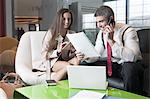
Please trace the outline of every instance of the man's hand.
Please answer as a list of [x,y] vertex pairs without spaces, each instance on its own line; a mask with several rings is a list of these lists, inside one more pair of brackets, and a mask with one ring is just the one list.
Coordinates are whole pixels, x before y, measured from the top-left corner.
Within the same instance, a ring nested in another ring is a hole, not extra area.
[[104,34],[108,35],[108,39],[107,39],[110,45],[111,45],[112,47],[115,42],[113,38],[114,34],[114,28],[112,24],[108,25],[106,25],[103,32]]
[[86,57],[83,53],[79,52],[76,52],[76,56],[79,61],[82,61],[88,59],[90,57]]
[[103,32],[105,34],[109,33],[108,34],[108,39],[113,40],[114,30],[113,26],[110,24],[111,25],[106,25]]

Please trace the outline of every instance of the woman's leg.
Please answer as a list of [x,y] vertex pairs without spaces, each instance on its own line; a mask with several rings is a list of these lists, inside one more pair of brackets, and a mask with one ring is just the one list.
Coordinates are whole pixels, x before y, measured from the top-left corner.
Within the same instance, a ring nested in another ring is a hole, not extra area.
[[54,65],[52,69],[56,74],[54,76],[54,80],[57,81],[58,81],[66,77],[67,70],[67,66],[71,65],[67,62],[65,61],[57,61]]
[[67,62],[68,61],[57,61],[54,65],[52,69],[56,74],[54,76],[54,80],[57,81],[58,81],[66,77],[67,70],[67,66],[71,65],[69,64],[76,65],[77,65],[81,62],[75,57],[71,59]]
[[54,72],[58,72],[60,70],[64,68],[68,65],[70,65],[69,62],[65,61],[57,61],[52,68],[52,69]]

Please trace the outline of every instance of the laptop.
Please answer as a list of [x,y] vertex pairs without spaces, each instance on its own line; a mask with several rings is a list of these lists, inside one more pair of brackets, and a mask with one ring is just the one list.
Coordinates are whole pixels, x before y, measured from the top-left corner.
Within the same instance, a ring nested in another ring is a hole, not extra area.
[[67,69],[68,74],[69,88],[79,88],[83,89],[81,88],[86,89],[97,89],[106,90],[107,88],[108,83],[106,81],[106,66],[90,66],[81,65],[77,66],[68,66]]

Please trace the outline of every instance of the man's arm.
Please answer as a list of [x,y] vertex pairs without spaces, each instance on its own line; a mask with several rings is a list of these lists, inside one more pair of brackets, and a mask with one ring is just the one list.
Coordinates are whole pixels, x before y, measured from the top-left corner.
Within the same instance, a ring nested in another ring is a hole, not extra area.
[[138,60],[138,59],[141,55],[141,54],[139,46],[139,40],[137,34],[137,32],[132,28],[130,28],[125,32],[124,37],[124,47],[122,43],[122,46],[116,42],[115,41],[112,47],[112,53],[113,57],[119,58],[125,61],[130,61],[132,62]]

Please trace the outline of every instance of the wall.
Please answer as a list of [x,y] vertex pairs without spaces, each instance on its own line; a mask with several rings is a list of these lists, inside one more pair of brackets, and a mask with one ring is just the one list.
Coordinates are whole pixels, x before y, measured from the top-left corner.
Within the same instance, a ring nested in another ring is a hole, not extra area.
[[81,31],[82,29],[82,19],[81,8],[81,4],[77,2],[72,3],[69,7],[73,12],[74,14],[74,18],[73,23],[71,29],[75,31]]
[[[56,13],[59,9],[63,7],[63,1],[61,0],[14,0],[14,10],[15,16],[38,16],[42,18],[42,20],[40,22],[40,30],[47,30],[53,21],[55,17]],[[16,25],[15,27],[17,27]]]
[[39,7],[40,9],[41,3],[42,1],[46,1],[47,0],[11,0],[14,1],[14,14],[17,16],[38,16],[39,12]]
[[[52,23],[55,17],[56,13],[60,8],[64,7],[68,8],[71,3],[74,2],[79,2],[79,5],[81,4],[82,5],[77,7],[79,8],[75,8],[78,9],[77,13],[79,14],[75,15],[79,17],[76,17],[80,19],[76,19],[80,22],[82,21],[82,14],[86,13],[90,13],[92,11],[93,13],[93,9],[97,8],[102,2],[102,0],[12,0],[10,1],[14,1],[14,15],[17,16],[39,16],[43,19],[42,20],[40,23],[40,30],[47,30]],[[78,26],[77,30],[82,30],[80,29],[81,27],[81,23],[77,23],[79,27]]]
[[48,29],[50,25],[53,21],[55,17],[57,9],[57,0],[43,0],[41,3],[41,7],[39,12],[39,16],[43,19],[42,20],[40,23],[40,30],[47,30]]
[[[97,8],[101,5],[102,5],[102,0],[92,0],[94,1],[88,0],[71,0],[73,1],[63,2],[66,3],[71,6],[68,7],[74,12],[74,20],[72,28],[72,30],[78,31],[82,31],[82,16],[83,14],[94,13]],[[65,5],[66,7],[66,4]]]

